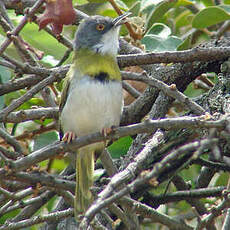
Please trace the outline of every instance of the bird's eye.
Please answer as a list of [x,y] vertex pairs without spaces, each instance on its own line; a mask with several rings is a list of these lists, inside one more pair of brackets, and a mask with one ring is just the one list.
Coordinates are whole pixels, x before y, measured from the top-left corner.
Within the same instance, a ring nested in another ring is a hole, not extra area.
[[104,30],[105,26],[104,24],[97,24],[96,28],[99,32],[100,31]]

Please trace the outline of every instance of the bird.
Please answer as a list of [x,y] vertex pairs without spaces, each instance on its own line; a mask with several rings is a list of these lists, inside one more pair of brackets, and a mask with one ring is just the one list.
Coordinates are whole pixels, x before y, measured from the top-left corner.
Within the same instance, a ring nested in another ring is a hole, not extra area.
[[[73,45],[74,49],[73,60],[64,80],[59,108],[60,120],[60,134],[62,141],[70,143],[76,137],[80,137],[97,132],[101,132],[105,134],[113,127],[119,126],[123,107],[123,94],[120,70],[117,61],[117,56],[119,48],[119,32],[120,26],[126,22],[126,19],[131,13],[126,13],[114,18],[106,17],[98,15],[88,17],[81,22],[76,33]],[[93,201],[93,196],[90,189],[93,184],[93,180],[95,159],[95,154],[101,153],[105,147],[104,141],[95,143],[79,148],[76,152],[76,184],[74,204],[74,209],[75,219],[80,214],[84,213]]]

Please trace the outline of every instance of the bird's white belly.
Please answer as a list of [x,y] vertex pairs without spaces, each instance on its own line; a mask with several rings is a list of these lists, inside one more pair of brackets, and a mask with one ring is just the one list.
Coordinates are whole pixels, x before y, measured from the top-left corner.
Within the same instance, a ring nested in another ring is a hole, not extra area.
[[61,124],[64,132],[74,132],[77,136],[81,136],[100,131],[104,128],[108,128],[112,126],[116,126],[119,125],[123,104],[122,87],[120,82],[115,81],[111,81],[103,83],[99,81],[95,81],[90,79],[89,77],[85,77],[85,78],[72,83],[75,85],[73,86],[74,90],[70,90],[70,94],[65,105],[61,114]]

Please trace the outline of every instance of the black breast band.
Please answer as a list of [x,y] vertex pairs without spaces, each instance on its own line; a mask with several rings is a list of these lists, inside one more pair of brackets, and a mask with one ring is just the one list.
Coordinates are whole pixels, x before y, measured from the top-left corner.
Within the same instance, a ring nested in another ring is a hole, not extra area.
[[108,80],[109,82],[109,77],[108,73],[104,72],[101,72],[94,76],[94,79],[103,83],[107,82]]

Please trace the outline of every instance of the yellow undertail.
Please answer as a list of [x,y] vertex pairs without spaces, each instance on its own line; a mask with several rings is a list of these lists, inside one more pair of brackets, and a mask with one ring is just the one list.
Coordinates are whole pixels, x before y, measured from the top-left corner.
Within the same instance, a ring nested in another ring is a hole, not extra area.
[[93,184],[94,164],[94,151],[87,149],[83,148],[79,150],[77,154],[76,167],[76,183],[75,196],[74,211],[76,220],[79,214],[84,213],[91,203],[92,203],[93,199],[92,192],[91,194],[90,188]]

